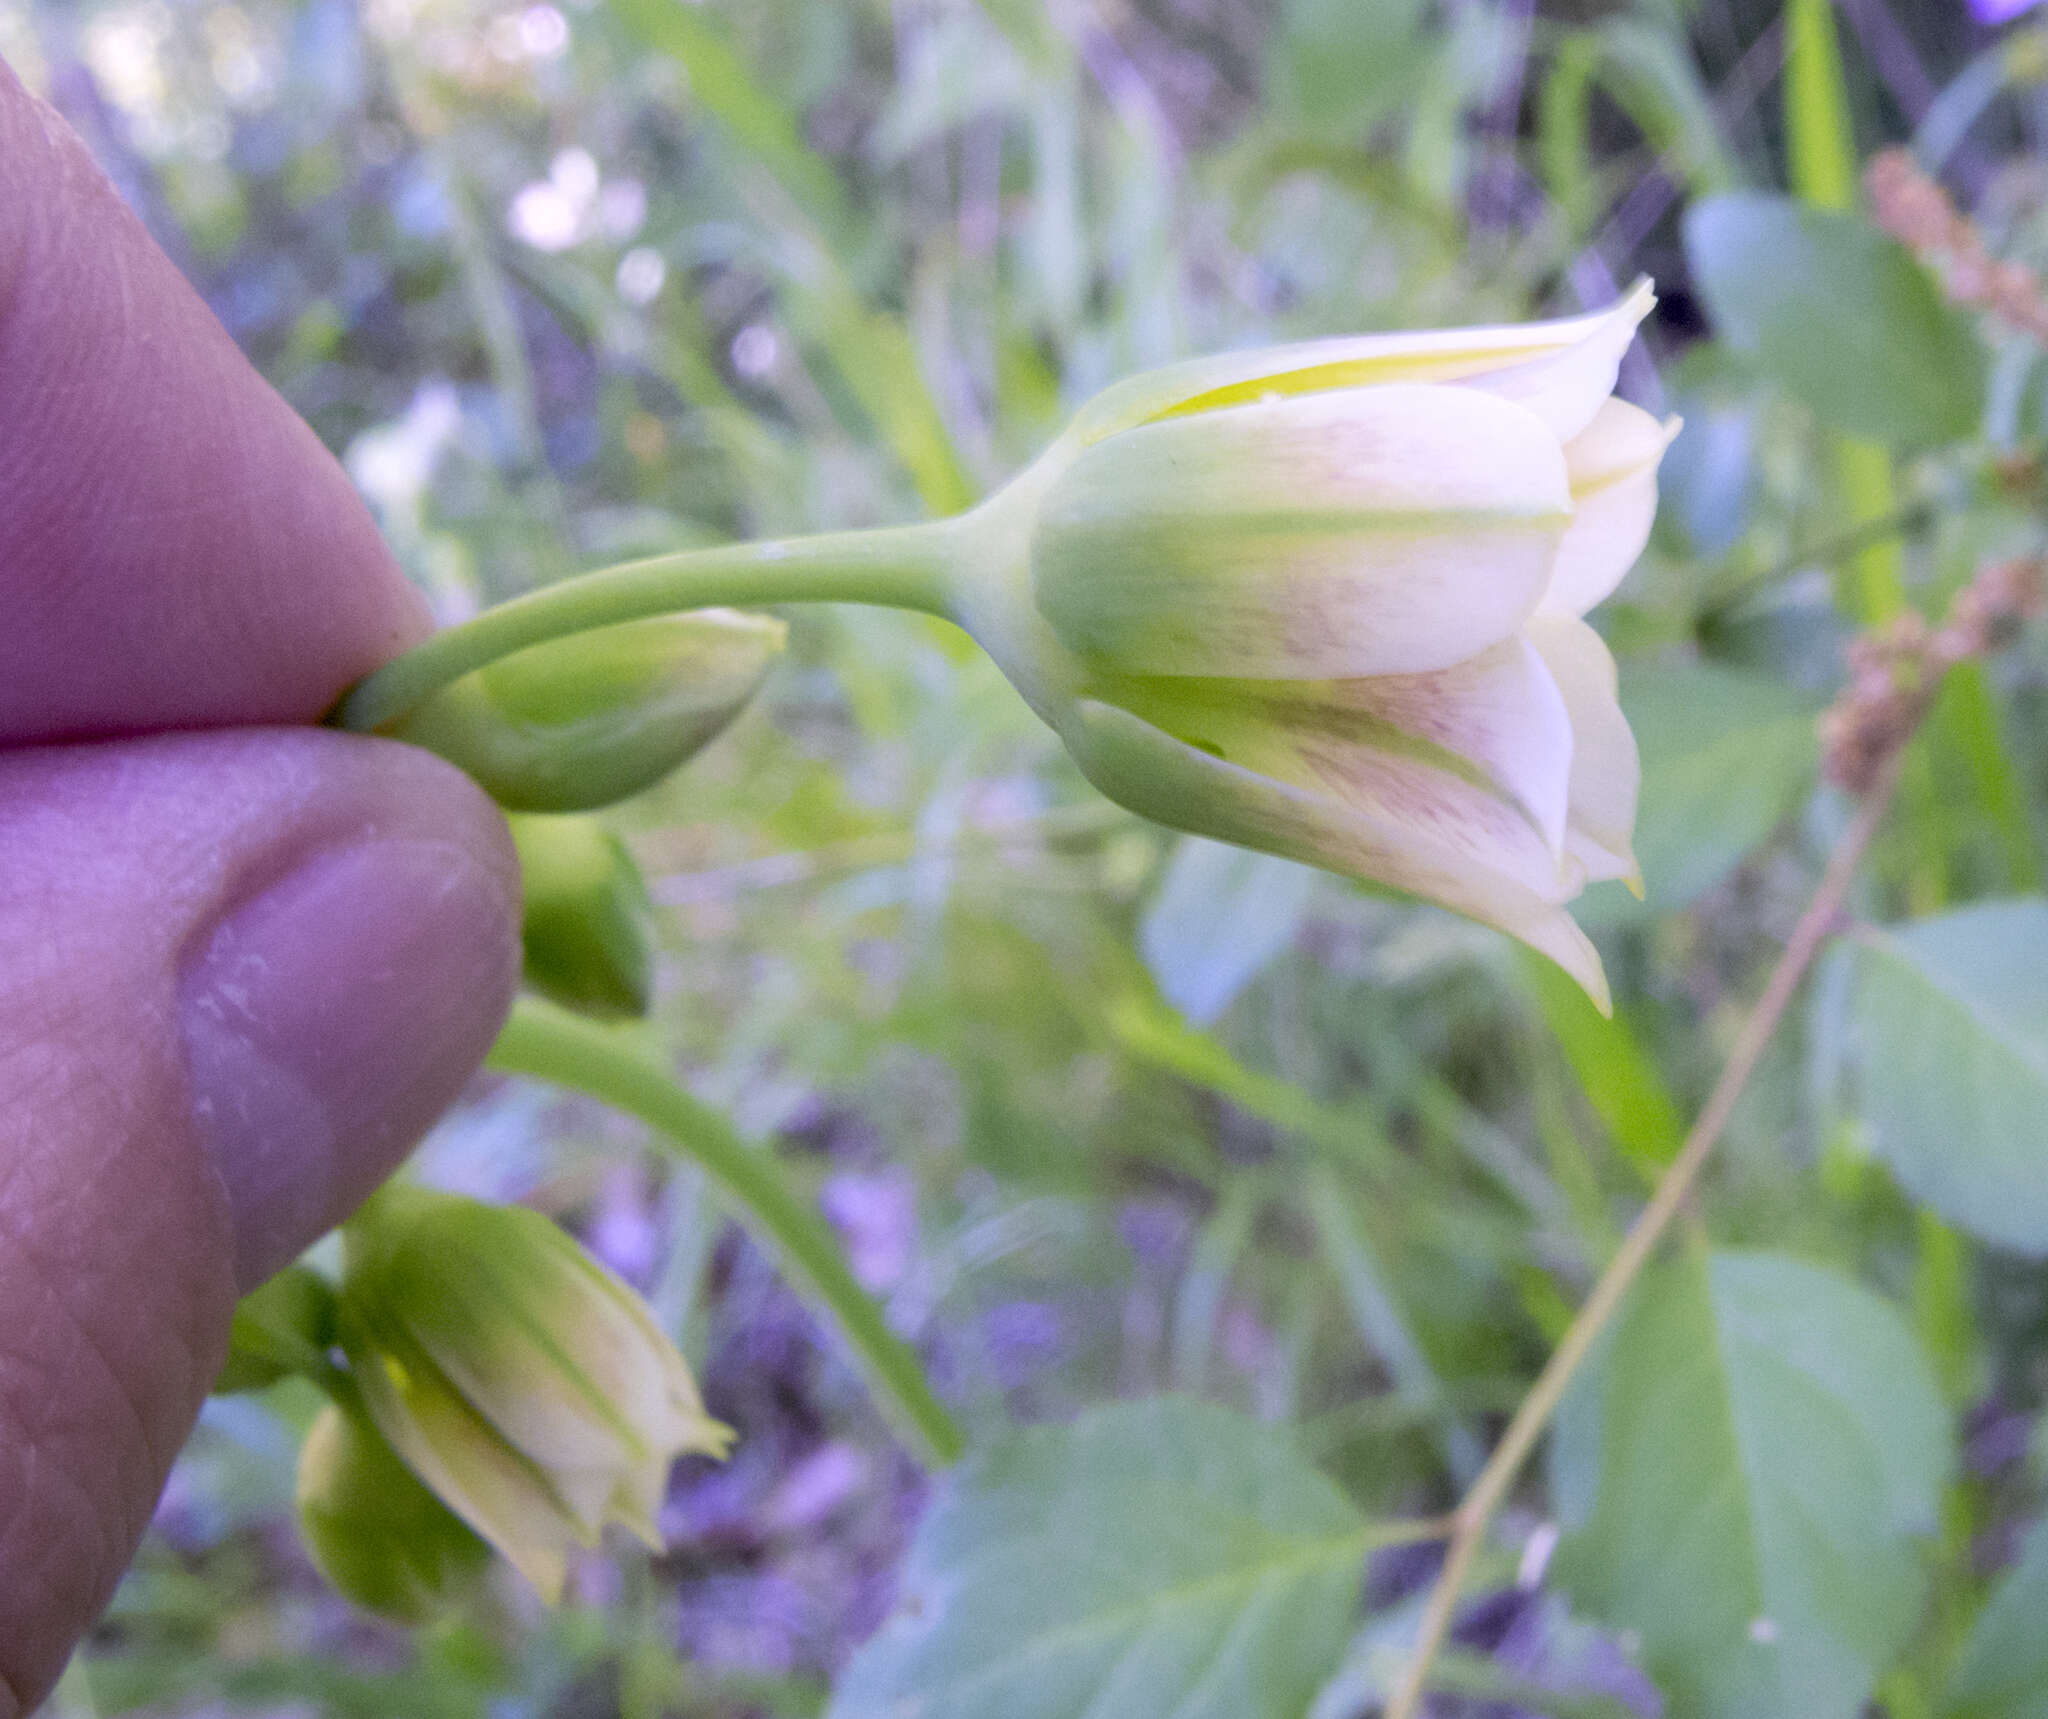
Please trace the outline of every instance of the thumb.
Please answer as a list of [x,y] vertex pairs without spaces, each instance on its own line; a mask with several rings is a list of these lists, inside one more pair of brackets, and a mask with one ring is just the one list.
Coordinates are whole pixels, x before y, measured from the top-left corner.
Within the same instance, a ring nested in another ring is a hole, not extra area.
[[394,1165],[458,1089],[501,1023],[516,979],[517,872],[501,818],[465,777],[426,755],[386,742],[317,731],[242,731],[2,753],[0,760],[0,1269],[0,1719],[34,1706],[111,1593],[222,1358],[232,1301],[342,1216]]

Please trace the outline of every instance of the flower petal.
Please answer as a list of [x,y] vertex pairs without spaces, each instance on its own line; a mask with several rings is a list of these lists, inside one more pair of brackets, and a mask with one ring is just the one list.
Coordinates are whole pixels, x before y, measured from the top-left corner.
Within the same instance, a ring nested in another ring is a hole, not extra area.
[[1541,608],[1580,616],[1606,598],[1620,583],[1648,543],[1657,505],[1657,475],[1661,457],[1680,427],[1677,418],[1661,423],[1634,405],[1611,399],[1604,403],[1589,426],[1565,446],[1575,513],[1560,547],[1552,583]]
[[424,1355],[390,1332],[368,1332],[354,1323],[345,1302],[341,1337],[369,1414],[382,1435],[441,1500],[504,1556],[551,1604],[560,1596],[570,1545],[594,1543],[594,1531],[573,1518],[543,1474],[505,1444]]
[[1525,920],[1499,927],[1554,962],[1579,984],[1603,1018],[1612,1016],[1612,998],[1600,955],[1582,929],[1562,907],[1551,907]]
[[1112,800],[1170,827],[1289,857],[1432,901],[1514,935],[1565,967],[1605,1011],[1607,993],[1597,954],[1560,906],[1557,894],[1535,889],[1414,828],[1389,826],[1371,814],[1323,792],[1269,777],[1191,745],[1123,708],[1084,698],[1071,711],[1062,735],[1085,775]]
[[1550,688],[1561,751],[1555,767],[1555,816],[1549,831],[1519,801],[1457,755],[1418,741],[1375,716],[1356,694],[1372,682],[1342,683],[1352,698],[1349,708],[1326,697],[1334,689],[1323,684],[1167,682],[1130,690],[1133,712],[1206,753],[1263,777],[1323,797],[1370,829],[1386,852],[1375,875],[1415,893],[1437,896],[1435,886],[1405,881],[1442,866],[1499,874],[1535,894],[1558,900],[1564,789],[1569,767],[1569,734],[1561,701]]
[[1638,279],[1628,295],[1607,310],[1575,321],[1580,334],[1571,344],[1508,369],[1490,371],[1469,380],[1463,385],[1516,401],[1543,419],[1560,441],[1571,441],[1591,424],[1602,403],[1612,394],[1622,356],[1634,339],[1635,330],[1657,301],[1648,279]]
[[1114,665],[1118,673],[1320,680],[1443,669],[1509,637],[1551,584],[1556,549],[1570,521],[1569,477],[1560,445],[1530,412],[1468,389],[1399,384],[1242,405],[1146,425],[1086,450],[1047,491],[1031,545],[1033,588],[1038,607],[1067,649]]
[[1527,639],[1519,635],[1448,669],[1413,675],[1392,675],[1319,685],[1317,692],[1339,709],[1369,713],[1398,733],[1441,750],[1443,765],[1462,774],[1475,774],[1521,810],[1555,856],[1564,850],[1573,759],[1573,727],[1566,703],[1543,657]]
[[[538,1212],[503,1207],[488,1214],[500,1238],[525,1232],[533,1238],[513,1262],[502,1246],[449,1247],[457,1227],[444,1221],[438,1233],[403,1240],[391,1253],[391,1268],[419,1291],[397,1295],[390,1314],[500,1438],[555,1479],[566,1472],[645,1458],[652,1428],[634,1414],[632,1398],[655,1368],[659,1353],[616,1311],[611,1297],[583,1286],[570,1239]],[[593,1527],[602,1521],[563,1492],[578,1521]],[[438,1244],[444,1257],[428,1257]]]
[[1569,615],[1539,614],[1528,623],[1527,637],[1549,668],[1569,713],[1573,736],[1567,852],[1585,867],[1589,881],[1638,877],[1631,841],[1641,779],[1637,745],[1618,700],[1615,663],[1604,641],[1587,623]]
[[[1191,415],[1280,395],[1290,396],[1400,382],[1450,382],[1521,369],[1570,351],[1608,332],[1609,320],[1631,308],[1630,330],[1655,300],[1645,280],[1618,306],[1589,315],[1532,323],[1347,336],[1199,357],[1130,378],[1096,396],[1078,414],[1071,433],[1085,444],[1164,417]],[[1602,393],[1612,391],[1612,372]]]

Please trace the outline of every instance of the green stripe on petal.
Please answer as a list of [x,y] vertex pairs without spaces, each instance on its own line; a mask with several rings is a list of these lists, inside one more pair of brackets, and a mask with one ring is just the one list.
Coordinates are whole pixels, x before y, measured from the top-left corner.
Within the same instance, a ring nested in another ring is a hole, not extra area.
[[1030,548],[1036,606],[1065,647],[1117,674],[1329,679],[1444,669],[1509,637],[1546,591],[1572,507],[1562,447],[1530,412],[1461,388],[1395,385],[1247,406],[1150,425],[1086,451],[1049,489]]

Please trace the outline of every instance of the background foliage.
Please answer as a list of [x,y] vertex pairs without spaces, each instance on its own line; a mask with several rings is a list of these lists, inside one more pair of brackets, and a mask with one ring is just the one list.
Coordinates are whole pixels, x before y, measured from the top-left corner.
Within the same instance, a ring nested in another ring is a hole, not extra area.
[[[485,1080],[423,1150],[422,1175],[557,1213],[651,1297],[742,1439],[731,1463],[678,1471],[664,1557],[607,1547],[548,1615],[509,1577],[476,1615],[414,1640],[351,1612],[314,1578],[290,1531],[290,1466],[312,1399],[295,1386],[211,1405],[116,1606],[59,1691],[58,1714],[1150,1716],[1331,1719],[1371,1711],[1397,1667],[1436,1554],[1382,1530],[1453,1501],[1676,1143],[1846,814],[1817,778],[1815,727],[1854,628],[1906,603],[1933,610],[1989,556],[2039,547],[2044,396],[2039,346],[1964,309],[1855,210],[1857,152],[1911,137],[2005,258],[2048,259],[2048,38],[2024,22],[1997,36],[1937,0],[1429,0],[0,0],[0,54],[59,104],[256,362],[349,464],[397,551],[447,618],[598,561],[690,543],[950,512],[1012,472],[1103,381],[1188,352],[1332,331],[1498,320],[1603,303],[1640,271],[1664,294],[1622,391],[1684,418],[1653,551],[1603,614],[1644,752],[1643,903],[1608,885],[1585,901],[1619,994],[1614,1025],[1503,938],[1278,862],[1166,836],[1097,800],[991,668],[942,625],[849,611],[795,614],[792,660],[735,733],[616,820],[652,879],[665,951],[654,1030],[691,1086],[777,1152],[972,1432],[977,1455],[935,1487],[891,1438],[842,1354],[706,1194],[619,1120],[522,1083]],[[2015,1719],[2048,1712],[2035,1429],[2048,1388],[2048,905],[2038,894],[2048,792],[2048,660],[2032,640],[1944,692],[1831,963],[1749,1093],[1689,1234],[1644,1282],[1509,1511],[1441,1673],[1444,1712]]]

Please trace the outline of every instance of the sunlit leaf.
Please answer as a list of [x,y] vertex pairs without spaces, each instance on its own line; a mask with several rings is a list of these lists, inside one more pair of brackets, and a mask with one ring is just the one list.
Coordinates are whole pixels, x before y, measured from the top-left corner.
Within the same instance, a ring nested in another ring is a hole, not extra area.
[[1855,214],[1801,207],[1789,198],[1746,192],[1718,196],[1694,205],[1684,221],[1688,258],[1719,332],[1729,344],[1745,352],[1834,429],[1888,443],[1931,444],[1968,437],[1979,427],[1985,396],[1986,354],[1970,323],[1944,301],[1931,278],[1898,243]]
[[1298,1455],[1285,1434],[1223,1409],[1169,1398],[1100,1409],[1065,1427],[1039,1427],[1011,1437],[945,1478],[918,1533],[902,1578],[896,1612],[843,1675],[827,1719],[1298,1719],[1338,1662],[1357,1617],[1364,1556],[1375,1536],[1339,1490]]
[[1918,1537],[1930,1531],[1951,1457],[1945,1414],[1927,1363],[1901,1318],[1882,1300],[1835,1272],[1772,1254],[1722,1253],[1669,1265],[1645,1277],[1598,1364],[1575,1385],[1557,1427],[1552,1465],[1556,1507],[1566,1531],[1552,1568],[1560,1584],[1591,1617],[1632,1632],[1674,1719],[1853,1719],[1915,1625],[1924,1585]]
[[2048,901],[2033,897],[1979,905],[1909,925],[1865,933],[1855,953],[1851,1017],[1859,1057],[1861,1110],[1875,1148],[1908,1191],[1951,1221],[1987,1239],[2032,1253],[2048,1253]]

